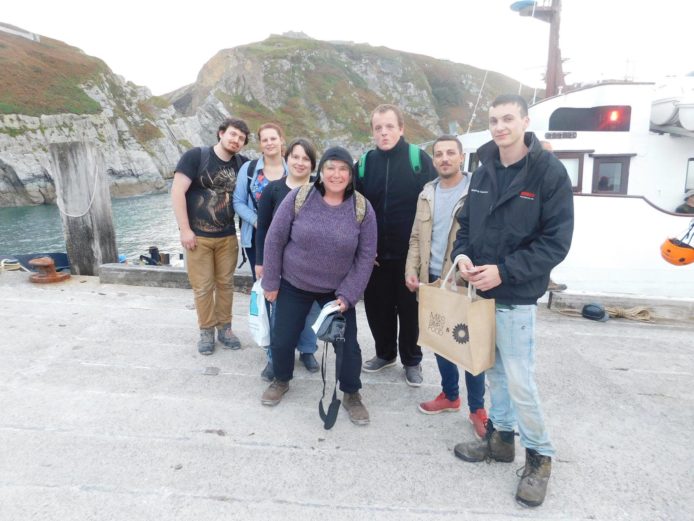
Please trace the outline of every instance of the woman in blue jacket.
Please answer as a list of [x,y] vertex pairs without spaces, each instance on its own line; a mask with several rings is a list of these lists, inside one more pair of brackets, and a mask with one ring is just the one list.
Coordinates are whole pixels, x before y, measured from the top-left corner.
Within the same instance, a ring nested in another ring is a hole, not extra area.
[[256,281],[256,261],[255,238],[256,232],[258,203],[265,187],[272,181],[280,179],[288,174],[287,166],[282,156],[284,143],[284,134],[282,128],[274,123],[266,123],[260,126],[257,135],[262,155],[257,161],[246,162],[239,171],[233,197],[233,205],[235,213],[239,215],[241,222],[241,230],[240,245],[245,251],[250,264],[253,280]]

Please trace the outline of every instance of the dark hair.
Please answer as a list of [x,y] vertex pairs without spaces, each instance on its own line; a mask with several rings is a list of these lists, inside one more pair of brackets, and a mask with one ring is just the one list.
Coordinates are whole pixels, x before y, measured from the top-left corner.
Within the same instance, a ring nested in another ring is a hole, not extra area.
[[435,151],[435,148],[438,143],[443,142],[455,141],[459,150],[460,154],[463,154],[463,149],[462,144],[459,139],[455,136],[450,134],[445,134],[440,136],[433,142],[432,149],[432,155]]
[[249,137],[250,131],[246,122],[240,119],[232,118],[227,118],[219,125],[217,134],[218,142],[220,139],[219,132],[226,132],[227,128],[231,127],[235,128],[244,134],[245,138],[244,145],[247,145]]
[[496,107],[500,105],[511,104],[515,104],[519,106],[520,110],[521,116],[524,117],[528,116],[528,106],[526,100],[522,96],[513,94],[504,94],[496,97],[492,103],[490,108]]
[[285,152],[284,156],[285,162],[293,151],[296,146],[301,146],[306,154],[309,158],[311,163],[311,172],[315,171],[317,159],[317,152],[315,147],[308,139],[300,137],[301,138],[297,138],[290,142]]
[[404,114],[400,108],[392,104],[381,104],[374,109],[371,114],[370,119],[370,125],[373,129],[373,118],[376,113],[382,114],[392,110],[396,116],[398,122],[399,128],[404,128]]

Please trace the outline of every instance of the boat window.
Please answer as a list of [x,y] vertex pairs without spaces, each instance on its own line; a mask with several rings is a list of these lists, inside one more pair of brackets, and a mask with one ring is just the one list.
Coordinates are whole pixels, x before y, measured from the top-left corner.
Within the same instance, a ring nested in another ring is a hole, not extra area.
[[479,157],[476,152],[473,152],[469,153],[469,159],[468,166],[466,171],[473,173],[474,173],[477,168],[479,167],[480,163]]
[[572,186],[574,192],[581,192],[582,188],[582,184],[583,162],[584,154],[577,152],[562,152],[558,151],[554,153],[558,159],[563,163],[571,180]]
[[602,106],[585,108],[562,107],[555,110],[550,117],[549,122],[549,131],[580,131],[625,132],[630,130],[631,106],[613,106]]
[[694,158],[688,158],[687,172],[686,179],[685,192],[689,190],[694,189]]
[[629,170],[630,159],[631,155],[617,156],[619,155],[612,155],[610,156],[594,156],[593,180],[592,193],[601,193],[627,194]]

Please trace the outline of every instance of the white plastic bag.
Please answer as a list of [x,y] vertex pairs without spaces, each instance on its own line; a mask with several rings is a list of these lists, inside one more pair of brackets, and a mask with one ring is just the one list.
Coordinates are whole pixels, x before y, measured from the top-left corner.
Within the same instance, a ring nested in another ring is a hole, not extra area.
[[269,318],[263,290],[261,286],[261,279],[258,279],[253,285],[250,296],[249,317],[249,329],[254,340],[258,346],[263,347],[269,346],[271,343]]

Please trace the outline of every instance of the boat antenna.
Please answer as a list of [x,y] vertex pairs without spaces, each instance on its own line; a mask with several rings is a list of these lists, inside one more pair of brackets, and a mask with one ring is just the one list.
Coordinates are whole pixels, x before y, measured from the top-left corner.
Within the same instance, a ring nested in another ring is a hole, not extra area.
[[488,74],[488,70],[486,70],[481,87],[478,94],[477,100],[474,107],[469,123],[467,130],[466,129],[466,134],[469,134],[476,115],[476,113],[481,97],[483,90],[485,86]]

